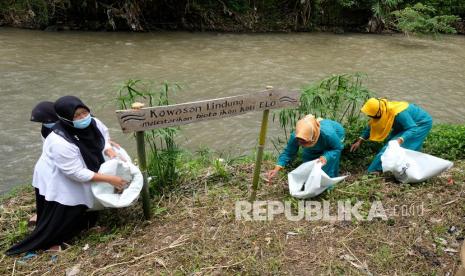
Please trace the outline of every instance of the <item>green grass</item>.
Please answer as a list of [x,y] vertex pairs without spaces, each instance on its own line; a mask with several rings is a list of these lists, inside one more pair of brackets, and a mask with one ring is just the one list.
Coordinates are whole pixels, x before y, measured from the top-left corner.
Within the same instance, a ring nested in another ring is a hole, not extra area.
[[[423,201],[426,212],[423,216],[391,217],[387,221],[377,220],[370,222],[353,221],[330,223],[323,221],[288,221],[278,214],[273,221],[249,222],[235,221],[234,202],[247,198],[253,170],[253,166],[240,160],[228,162],[229,180],[213,177],[215,153],[211,160],[203,159],[205,167],[199,166],[199,175],[178,184],[177,188],[153,199],[153,218],[144,222],[140,203],[129,208],[103,211],[98,224],[103,228],[92,229],[69,243],[72,247],[59,254],[58,262],[50,263],[50,255],[43,253],[25,266],[16,266],[17,273],[28,274],[34,271],[41,273],[63,274],[66,269],[79,263],[83,274],[90,274],[99,268],[101,273],[116,274],[122,273],[139,274],[149,273],[166,274],[216,273],[225,274],[325,274],[339,275],[364,273],[344,258],[352,258],[353,263],[359,265],[357,259],[366,264],[371,274],[446,274],[458,261],[458,256],[445,253],[444,248],[453,247],[461,232],[451,234],[447,231],[452,224],[460,230],[465,228],[462,218],[465,208],[459,201],[454,201],[464,188],[463,161],[445,175],[418,185],[398,185],[387,178],[367,176],[360,174],[353,175],[334,189],[312,200],[321,201],[326,200],[333,204],[340,200],[382,200],[384,208],[389,209],[396,205]],[[26,219],[33,208],[33,195],[30,188],[15,193],[15,196],[5,197],[1,204],[9,212],[15,210],[18,222]],[[259,200],[285,200],[296,206],[300,201],[290,197],[282,185],[287,179],[279,179],[272,185],[263,185],[258,194]],[[0,262],[0,274],[11,274],[14,263],[14,258],[5,257]],[[17,226],[9,221],[15,217],[5,217],[2,212],[1,226],[8,233],[17,233]],[[158,253],[144,256],[168,246],[183,235],[188,239],[177,247],[164,249]],[[13,243],[11,239],[1,246],[3,251]],[[266,161],[263,170],[273,167],[273,162]],[[25,213],[17,202],[29,204]],[[446,184],[449,177],[455,178],[456,184],[452,185]],[[448,204],[446,213],[444,207],[446,202],[453,202]],[[441,245],[446,240],[447,246]]]

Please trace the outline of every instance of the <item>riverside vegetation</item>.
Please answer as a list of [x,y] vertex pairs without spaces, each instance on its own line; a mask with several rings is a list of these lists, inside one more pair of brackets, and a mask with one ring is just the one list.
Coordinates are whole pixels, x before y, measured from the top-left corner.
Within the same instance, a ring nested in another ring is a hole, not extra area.
[[[58,253],[43,253],[30,259],[12,258],[4,256],[0,259],[0,274],[61,274],[78,270],[85,275],[150,273],[173,274],[247,273],[252,274],[384,274],[421,274],[428,275],[454,273],[459,263],[458,248],[464,237],[465,226],[463,197],[465,184],[465,125],[435,125],[424,146],[424,151],[453,161],[455,167],[440,176],[419,184],[406,185],[397,183],[390,176],[378,177],[365,175],[364,170],[379,145],[372,143],[361,152],[354,153],[344,152],[340,172],[351,175],[333,190],[323,193],[313,201],[328,201],[334,210],[339,200],[362,201],[361,213],[366,213],[372,201],[380,200],[385,210],[395,211],[387,220],[330,222],[326,221],[290,221],[280,214],[271,221],[237,221],[234,212],[236,201],[247,199],[253,172],[253,156],[232,156],[213,152],[204,148],[192,153],[187,152],[176,145],[176,134],[180,129],[176,128],[147,132],[149,169],[153,219],[144,222],[140,203],[128,208],[104,211],[97,226],[72,241],[70,248]],[[302,89],[300,108],[277,111],[273,116],[283,126],[282,142],[300,115],[312,112],[320,116],[341,120],[347,130],[346,146],[353,141],[365,123],[359,113],[359,105],[373,93],[364,86],[365,74],[346,74],[332,76]],[[2,197],[0,212],[0,249],[4,251],[28,232],[27,220],[34,211],[34,198],[32,188],[28,185]],[[126,107],[135,101],[143,101],[148,105],[164,105],[169,103],[169,96],[178,86],[166,83],[159,84],[138,80],[129,80],[122,85],[117,96],[120,107]],[[284,172],[273,184],[262,183],[256,199],[285,201],[296,207],[299,201],[290,197],[284,185],[287,180]],[[282,144],[277,137],[272,141],[278,151],[266,153],[263,170],[271,169]],[[400,206],[407,206],[407,216],[402,216]]]
[[57,30],[79,29],[84,30],[123,30],[138,31],[161,30],[188,30],[240,32],[332,30],[338,32],[348,31],[369,32],[398,31],[406,33],[446,33],[465,32],[463,21],[465,17],[465,2],[461,0],[332,0],[325,1],[317,0],[234,0],[230,1],[210,0],[153,1],[129,0],[107,1],[86,0],[82,1],[70,0],[5,0],[0,2],[0,25]]

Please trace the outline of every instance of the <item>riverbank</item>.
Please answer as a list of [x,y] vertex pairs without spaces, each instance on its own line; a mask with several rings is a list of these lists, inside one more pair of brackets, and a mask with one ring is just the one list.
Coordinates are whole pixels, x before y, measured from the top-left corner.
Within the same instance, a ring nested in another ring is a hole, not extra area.
[[[0,274],[61,274],[78,271],[84,275],[147,274],[179,273],[184,274],[284,274],[315,275],[323,273],[332,274],[348,274],[403,275],[413,273],[426,275],[454,273],[459,263],[459,245],[463,241],[465,228],[463,198],[465,190],[465,160],[455,161],[452,169],[424,183],[412,185],[400,185],[388,177],[369,177],[359,173],[351,175],[335,189],[312,200],[320,202],[328,202],[331,207],[330,214],[335,214],[338,200],[362,201],[362,213],[366,214],[372,202],[379,201],[388,215],[388,220],[358,221],[354,219],[347,221],[304,220],[290,221],[282,214],[276,215],[272,221],[245,221],[236,219],[235,210],[236,201],[246,200],[253,173],[253,159],[243,159],[228,163],[221,174],[213,165],[198,169],[195,178],[183,180],[173,191],[153,200],[153,218],[148,221],[143,221],[141,204],[121,210],[108,210],[103,213],[97,227],[92,229],[73,241],[65,251],[54,253],[43,253],[28,260],[3,256],[0,260]],[[34,200],[31,188],[26,188],[2,200],[0,209],[1,247],[2,252],[25,233],[24,223],[34,210]],[[290,197],[284,186],[287,177],[283,173],[277,181],[260,189],[257,200],[284,201],[296,207],[298,201]],[[269,159],[265,162],[263,170],[273,168],[273,162]]]
[[[455,15],[462,19],[454,25],[459,33],[465,33],[465,26],[462,22],[465,15],[465,5],[458,0],[452,0],[445,4],[440,1],[395,1],[382,4],[378,1],[329,1],[323,2],[304,0],[300,1],[211,1],[207,0],[195,1],[160,1],[156,3],[140,1],[90,1],[80,2],[57,0],[59,1],[40,0],[28,1],[21,0],[17,1],[6,1],[0,4],[0,25],[24,28],[42,29],[50,31],[69,30],[116,31],[132,31],[141,32],[146,31],[175,30],[227,32],[274,32],[327,31],[339,33],[346,32],[373,32],[392,31],[395,20],[391,13],[419,3],[428,5],[427,14],[440,16]],[[418,15],[414,13],[411,19]]]

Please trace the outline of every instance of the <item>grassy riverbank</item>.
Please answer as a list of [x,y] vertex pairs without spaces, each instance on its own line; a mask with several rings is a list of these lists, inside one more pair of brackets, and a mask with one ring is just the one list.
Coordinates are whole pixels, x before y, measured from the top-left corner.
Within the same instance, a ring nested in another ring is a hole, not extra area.
[[[43,253],[29,260],[2,256],[0,260],[0,274],[7,275],[45,274],[56,275],[79,270],[83,275],[148,274],[169,274],[173,273],[190,274],[298,274],[302,275],[331,274],[362,274],[403,275],[407,274],[440,275],[455,271],[459,262],[458,248],[463,239],[465,227],[463,198],[465,190],[465,161],[456,161],[452,169],[438,177],[418,185],[400,185],[388,177],[370,177],[360,174],[353,174],[335,189],[315,199],[317,201],[328,201],[333,209],[337,207],[337,200],[364,201],[361,210],[367,211],[372,201],[381,200],[389,220],[331,222],[327,221],[289,221],[281,213],[271,221],[237,221],[235,215],[235,201],[246,199],[253,172],[252,159],[239,159],[225,164],[223,174],[213,165],[198,167],[194,178],[182,180],[173,191],[153,200],[153,219],[144,222],[140,204],[126,209],[105,211],[101,217],[98,228],[88,231],[72,242],[70,248],[58,253]],[[34,211],[33,189],[25,187],[2,199],[0,213],[1,247],[2,252],[25,233],[25,222]],[[284,186],[287,177],[283,173],[277,182],[262,187],[258,196],[259,200],[289,201],[293,206],[299,202],[291,198]],[[422,207],[409,211],[402,216],[400,205]],[[263,169],[270,169],[274,164],[267,159]]]

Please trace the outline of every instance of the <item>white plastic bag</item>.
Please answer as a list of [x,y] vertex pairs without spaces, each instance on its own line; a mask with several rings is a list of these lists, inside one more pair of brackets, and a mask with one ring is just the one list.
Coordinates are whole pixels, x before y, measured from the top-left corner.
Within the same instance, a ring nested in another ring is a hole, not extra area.
[[301,199],[305,199],[309,198],[314,197],[320,194],[337,183],[343,180],[346,176],[331,178],[322,170],[322,164],[317,160],[313,160],[302,164],[288,174],[289,190],[290,194],[294,197]]
[[[118,155],[116,156],[122,160],[124,159],[124,160],[129,162],[132,163],[132,159],[131,158],[125,150],[121,147],[118,148],[114,146],[112,146],[112,148],[115,152]],[[109,157],[104,154],[105,161],[111,160],[109,158]]]
[[114,208],[121,208],[129,206],[137,200],[143,186],[143,177],[138,167],[133,164],[129,156],[124,149],[120,148],[119,149],[113,148],[117,153],[123,157],[126,161],[123,161],[119,158],[109,160],[103,163],[99,169],[99,173],[119,176],[128,181],[128,187],[121,193],[117,193],[111,184],[104,182],[93,182],[91,187],[95,200],[93,210],[100,210],[105,207]]
[[453,166],[452,162],[434,156],[400,147],[399,143],[395,140],[391,140],[381,158],[383,172],[392,172],[396,179],[402,183],[415,183],[424,181],[443,172]]

